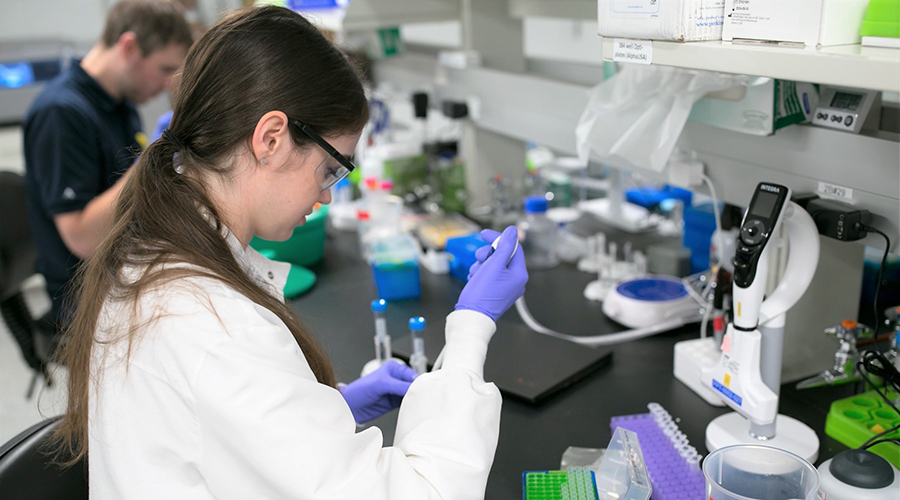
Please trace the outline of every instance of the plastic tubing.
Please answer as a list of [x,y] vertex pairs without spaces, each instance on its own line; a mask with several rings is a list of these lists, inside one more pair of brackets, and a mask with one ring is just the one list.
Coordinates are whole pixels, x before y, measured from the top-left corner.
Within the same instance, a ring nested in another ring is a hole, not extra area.
[[564,340],[587,346],[607,346],[639,339],[674,329],[697,320],[697,313],[690,316],[678,316],[656,325],[610,334],[591,336],[573,336],[557,332],[542,325],[531,315],[524,300],[521,296],[515,303],[517,310],[523,321],[534,331]]

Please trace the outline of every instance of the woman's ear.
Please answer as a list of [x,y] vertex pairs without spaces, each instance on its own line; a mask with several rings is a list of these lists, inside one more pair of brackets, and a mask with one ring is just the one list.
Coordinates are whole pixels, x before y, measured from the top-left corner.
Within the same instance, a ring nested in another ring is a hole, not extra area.
[[290,151],[293,144],[289,128],[288,117],[282,111],[269,111],[262,116],[257,123],[251,141],[251,150],[258,164],[266,165],[274,158],[281,156]]

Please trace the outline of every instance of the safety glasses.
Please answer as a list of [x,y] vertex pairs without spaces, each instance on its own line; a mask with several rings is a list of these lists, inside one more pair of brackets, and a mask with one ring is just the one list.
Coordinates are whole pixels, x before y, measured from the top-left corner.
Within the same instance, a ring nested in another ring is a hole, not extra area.
[[[351,161],[339,152],[306,124],[296,119],[289,119],[289,122],[310,139],[327,152],[330,158],[325,158],[316,168],[315,175],[322,191],[325,191],[341,180],[349,175],[356,167]],[[333,160],[337,162],[337,166],[328,160]]]

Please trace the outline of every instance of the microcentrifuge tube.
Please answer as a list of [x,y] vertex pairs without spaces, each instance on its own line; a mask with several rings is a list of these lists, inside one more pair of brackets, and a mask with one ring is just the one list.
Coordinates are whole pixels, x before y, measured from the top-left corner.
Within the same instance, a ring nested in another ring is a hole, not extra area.
[[425,354],[424,338],[423,334],[426,323],[425,318],[421,317],[415,317],[409,319],[409,326],[411,334],[413,351],[410,357],[410,365],[417,373],[422,374],[427,372],[427,358]]
[[373,312],[375,325],[376,334],[374,338],[376,358],[379,364],[384,362],[391,358],[392,354],[391,343],[391,339],[387,332],[385,313],[386,309],[386,303],[384,299],[381,299],[372,301],[371,306]]

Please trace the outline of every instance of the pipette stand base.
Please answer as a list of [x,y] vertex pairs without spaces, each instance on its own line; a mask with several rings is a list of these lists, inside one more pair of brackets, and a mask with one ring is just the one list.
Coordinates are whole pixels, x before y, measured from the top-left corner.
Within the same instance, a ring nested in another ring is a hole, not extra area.
[[706,428],[706,447],[710,453],[723,447],[740,444],[753,444],[769,446],[788,451],[803,458],[811,463],[815,463],[818,456],[819,446],[819,440],[815,432],[807,425],[791,417],[780,414],[776,416],[776,436],[765,440],[758,439],[750,435],[750,421],[736,412],[732,412],[715,418]]
[[[373,372],[379,368],[382,363],[377,359],[372,359],[365,364],[359,377],[363,377]],[[396,361],[401,364],[406,365],[406,363],[404,360],[392,357],[388,360]]]
[[677,342],[674,349],[674,377],[680,381],[711,405],[721,407],[725,406],[718,393],[711,388],[701,383],[701,375],[705,369],[710,369],[721,361],[721,350],[717,347],[714,337],[708,337]]
[[645,208],[624,201],[618,210],[611,210],[609,198],[602,198],[580,202],[578,208],[591,215],[608,225],[629,233],[636,233],[645,232],[653,229],[657,226],[658,218],[652,216]]

